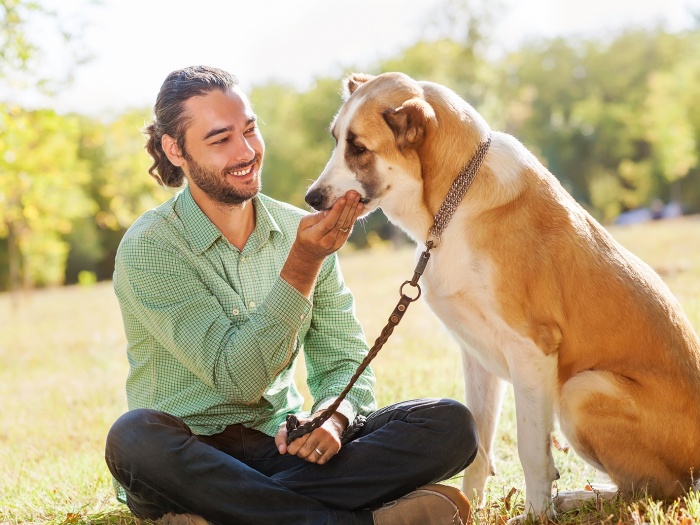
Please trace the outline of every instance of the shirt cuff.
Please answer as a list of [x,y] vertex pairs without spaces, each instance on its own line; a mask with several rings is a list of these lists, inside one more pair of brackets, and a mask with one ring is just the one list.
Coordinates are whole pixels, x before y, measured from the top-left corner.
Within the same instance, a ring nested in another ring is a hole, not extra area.
[[[350,402],[345,398],[340,404],[336,412],[341,414],[346,417],[348,421],[348,425],[352,425],[357,414],[354,408]],[[314,412],[318,412],[327,408],[338,398],[329,398],[320,403],[317,407]]]
[[312,305],[308,298],[280,277],[277,278],[265,300],[265,307],[289,327],[297,331],[311,311]]

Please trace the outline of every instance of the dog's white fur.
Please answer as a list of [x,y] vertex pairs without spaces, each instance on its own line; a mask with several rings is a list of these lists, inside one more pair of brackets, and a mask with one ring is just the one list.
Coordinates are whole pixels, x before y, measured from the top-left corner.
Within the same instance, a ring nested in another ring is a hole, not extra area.
[[344,80],[345,100],[331,127],[338,143],[323,173],[307,192],[307,202],[318,209],[327,209],[351,188],[362,195],[368,212],[379,207],[422,248],[435,214],[454,178],[490,133],[492,141],[482,167],[432,255],[422,281],[427,302],[462,348],[467,405],[476,419],[480,441],[478,456],[465,472],[463,490],[482,499],[487,478],[493,471],[492,445],[506,382],[512,382],[516,405],[518,450],[526,482],[526,511],[538,516],[553,515],[551,500],[552,483],[558,476],[551,452],[550,436],[556,414],[565,437],[581,457],[609,475],[623,491],[646,490],[659,497],[676,497],[689,488],[700,469],[700,342],[670,290],[648,266],[618,244],[565,190],[535,157],[511,135],[493,131],[473,108],[448,88],[428,82],[417,82],[400,73],[375,76],[353,75]]

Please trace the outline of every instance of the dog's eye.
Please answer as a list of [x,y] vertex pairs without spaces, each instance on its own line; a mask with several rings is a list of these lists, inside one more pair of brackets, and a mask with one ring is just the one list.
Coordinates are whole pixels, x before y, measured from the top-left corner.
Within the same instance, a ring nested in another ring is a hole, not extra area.
[[352,154],[356,155],[360,155],[368,151],[367,150],[367,149],[353,141],[349,140],[348,142],[348,146]]

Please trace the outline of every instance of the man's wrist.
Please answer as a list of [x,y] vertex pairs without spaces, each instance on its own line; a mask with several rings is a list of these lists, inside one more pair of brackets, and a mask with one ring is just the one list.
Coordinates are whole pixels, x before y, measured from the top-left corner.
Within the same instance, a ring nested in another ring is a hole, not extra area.
[[338,430],[340,436],[346,429],[349,423],[347,418],[342,414],[335,412],[329,420],[331,420]]
[[289,253],[280,275],[285,281],[298,290],[307,297],[310,297],[312,291],[317,277],[325,257],[319,258],[311,254],[300,247],[295,242],[292,246]]

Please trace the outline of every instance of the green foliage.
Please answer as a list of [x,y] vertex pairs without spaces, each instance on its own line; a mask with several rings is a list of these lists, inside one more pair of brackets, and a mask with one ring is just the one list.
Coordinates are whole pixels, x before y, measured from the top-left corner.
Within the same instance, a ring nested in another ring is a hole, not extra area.
[[[649,204],[653,199],[670,197],[670,183],[698,171],[697,142],[700,126],[695,105],[690,102],[698,97],[697,32],[670,34],[658,29],[626,31],[609,42],[558,39],[533,43],[506,58],[503,71],[506,81],[501,83],[499,97],[507,108],[506,129],[517,136],[539,155],[576,198],[602,219],[611,220],[621,211]],[[688,207],[698,209],[700,202],[683,202]]]
[[[504,5],[466,0],[446,0],[427,23],[424,37],[391,57],[352,70],[367,72],[402,71],[416,78],[445,84],[479,109],[494,129],[511,132],[537,155],[572,194],[599,219],[610,222],[621,213],[660,200],[679,202],[686,211],[700,211],[700,104],[700,28],[674,34],[659,28],[626,30],[605,39],[552,38],[535,40],[498,59],[487,58],[493,26]],[[59,116],[50,111],[32,112],[0,99],[0,199],[5,199],[0,214],[0,267],[12,283],[23,282],[26,286],[77,281],[80,270],[92,271],[99,280],[110,278],[116,248],[126,228],[142,213],[173,194],[157,186],[146,173],[151,161],[144,151],[141,130],[151,117],[148,110],[131,110],[107,122],[80,116]],[[335,144],[327,129],[340,105],[340,78],[323,77],[303,91],[275,81],[254,87],[250,93],[267,146],[262,190],[273,197],[303,207],[306,187],[321,173]],[[28,38],[30,22],[38,16],[59,23],[42,0],[5,0],[0,6],[0,85],[17,86],[17,79],[40,86],[49,81],[34,72],[44,53]],[[357,247],[370,246],[367,234],[400,242],[405,238],[378,211],[356,228],[350,241]],[[74,53],[78,35],[67,33],[67,52]],[[32,138],[30,127],[43,131]],[[0,279],[0,289],[7,286],[8,279]]]
[[156,206],[171,196],[173,192],[157,185],[147,172],[152,161],[144,149],[145,139],[141,132],[151,118],[149,110],[132,110],[107,123],[85,117],[79,117],[78,155],[84,161],[91,176],[84,186],[84,190],[95,205],[95,213],[76,222],[75,234],[70,238],[72,247],[68,262],[67,281],[75,283],[80,270],[87,269],[94,272],[100,280],[111,278],[114,258],[120,240],[127,228],[145,211]]
[[0,78],[5,78],[14,72],[26,69],[32,56],[36,55],[38,49],[32,42],[27,39],[26,30],[27,19],[32,13],[43,12],[43,7],[37,2],[31,2],[16,0],[3,0],[0,4]]
[[[74,28],[79,27],[82,22],[81,13],[72,13],[68,20],[61,20],[51,7],[51,0],[1,0],[0,5],[0,89],[3,98],[10,97],[5,102],[17,102],[29,93],[43,95],[49,95],[69,83],[76,68],[90,59],[89,55],[80,41],[80,32]],[[61,73],[48,73],[47,63],[61,59]],[[37,34],[42,34],[42,40],[51,42],[48,46],[43,47],[37,44]],[[88,4],[98,2],[101,0],[88,0]]]
[[[0,289],[57,284],[64,282],[66,256],[69,249],[64,237],[70,234],[73,224],[92,213],[93,203],[86,197],[82,186],[89,176],[76,154],[77,128],[75,118],[63,117],[50,110],[34,111],[21,107],[20,101],[29,93],[46,95],[69,79],[73,68],[86,58],[73,32],[65,27],[43,0],[3,0],[0,4],[0,144],[0,241],[0,269],[7,278],[0,279]],[[46,50],[39,47],[32,38],[40,23],[43,37],[53,36],[59,43],[51,51],[69,53],[71,67],[64,68],[64,77],[53,78],[43,74],[42,62]]]
[[11,276],[26,286],[57,284],[62,283],[68,246],[62,237],[70,233],[74,220],[92,214],[95,205],[86,197],[83,187],[89,177],[84,165],[77,157],[78,129],[76,119],[60,116],[50,110],[28,111],[4,105],[0,111],[0,219],[0,238],[7,238]]
[[643,122],[646,130],[646,138],[654,147],[654,160],[657,168],[666,181],[672,182],[686,176],[691,169],[698,164],[697,144],[695,137],[697,132],[691,119],[691,111],[700,92],[697,86],[700,81],[700,66],[695,59],[691,64],[678,64],[669,71],[651,72],[648,81],[648,94],[645,101]]
[[263,191],[273,197],[303,207],[305,190],[322,171],[333,148],[334,142],[328,131],[329,125],[340,104],[339,90],[340,84],[339,79],[317,79],[313,86],[307,92],[298,92],[284,84],[272,83],[254,88],[250,94],[251,101],[260,120],[260,128],[266,144],[265,165],[263,179]]

